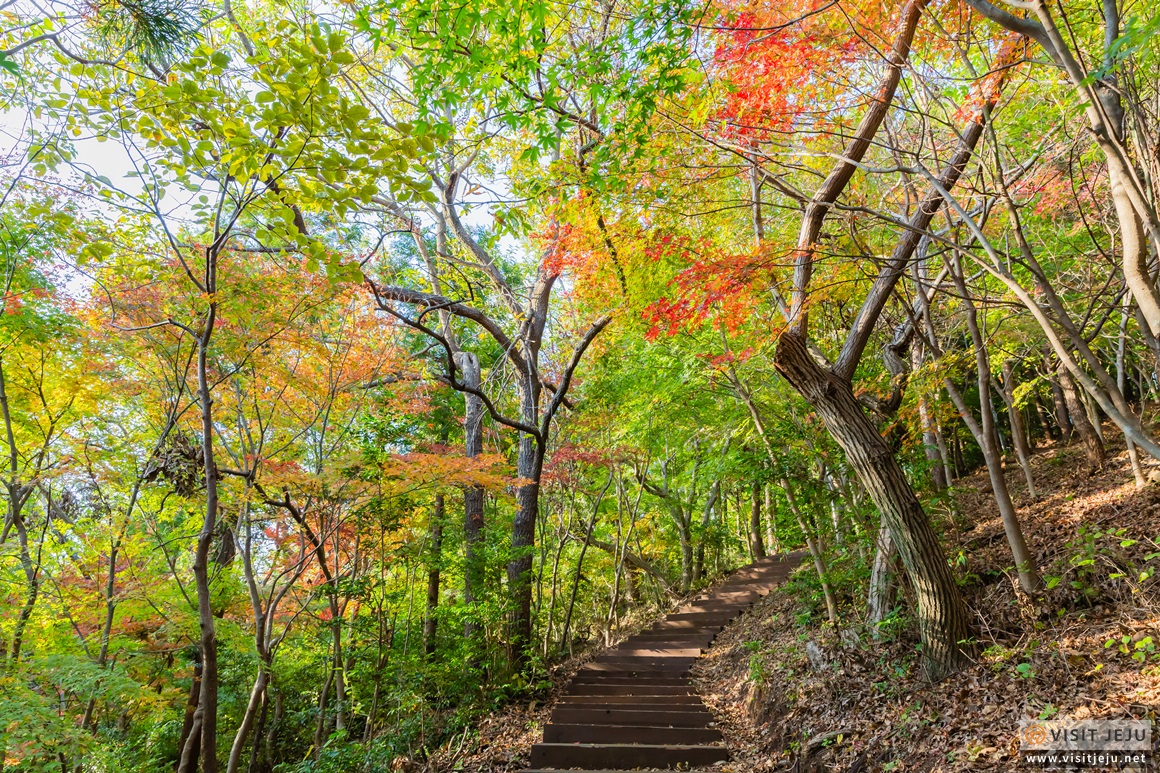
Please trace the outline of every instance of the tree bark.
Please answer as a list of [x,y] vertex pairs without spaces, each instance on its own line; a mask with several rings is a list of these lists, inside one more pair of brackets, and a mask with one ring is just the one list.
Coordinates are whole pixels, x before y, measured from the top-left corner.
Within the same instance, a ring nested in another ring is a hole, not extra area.
[[704,575],[705,553],[706,546],[705,542],[707,533],[712,520],[712,515],[716,506],[721,497],[721,482],[719,479],[714,481],[710,488],[702,513],[700,533],[698,536],[691,578],[693,584],[698,583]]
[[[195,731],[195,717],[199,699],[202,668],[200,656],[200,652],[196,652],[194,657],[190,688],[185,709],[183,724],[177,747],[180,753],[188,746],[190,737]],[[179,759],[179,771],[182,764],[186,764],[186,770],[191,771],[197,767],[197,751],[200,747],[200,738],[192,742],[192,760]]]
[[762,511],[761,505],[762,487],[761,483],[754,483],[752,487],[750,530],[751,550],[755,559],[766,558],[766,549],[763,541],[761,517]]
[[872,629],[872,635],[878,639],[880,625],[885,619],[893,605],[894,589],[893,564],[896,551],[885,519],[881,519],[877,537],[867,600],[867,620]]
[[435,653],[438,621],[437,616],[439,601],[441,567],[442,557],[443,527],[445,502],[443,493],[437,493],[434,498],[434,504],[429,524],[428,539],[429,558],[428,563],[428,582],[424,626],[424,650],[429,657]]
[[1056,425],[1058,426],[1061,442],[1069,443],[1074,433],[1074,429],[1069,412],[1066,398],[1058,377],[1055,371],[1049,371],[1048,382],[1052,392]]
[[[540,480],[545,450],[539,439],[523,432],[519,440],[517,456],[517,473],[521,482],[516,493],[516,512],[512,525],[511,554],[507,569],[508,585],[512,600],[512,612],[509,639],[510,655],[509,660],[518,672],[526,664],[531,638],[532,621],[531,610],[533,553],[538,512]],[[538,426],[540,385],[534,374],[523,374],[520,399],[522,421],[531,426]]]
[[265,695],[270,673],[268,663],[264,662],[259,665],[259,669],[253,685],[248,703],[239,726],[235,735],[227,765],[227,773],[236,773],[239,768],[246,740],[252,730],[257,713],[265,704]]
[[889,446],[862,410],[848,382],[823,369],[812,360],[802,336],[789,332],[779,338],[775,356],[776,368],[813,406],[830,433],[842,448],[851,466],[888,525],[915,593],[919,627],[923,642],[927,673],[933,678],[940,678],[957,669],[966,661],[966,643],[971,633],[966,610],[955,580],[930,522]]
[[[198,396],[200,405],[203,459],[206,493],[203,519],[194,555],[193,570],[196,589],[202,660],[202,675],[198,708],[201,742],[200,761],[202,773],[216,773],[218,769],[217,756],[218,673],[216,629],[210,593],[209,554],[218,520],[218,475],[214,460],[214,436],[213,399],[211,391],[208,358],[208,349],[216,317],[216,304],[210,304],[203,334],[199,337],[197,359]],[[190,756],[187,750],[182,756]]]
[[[469,642],[477,638],[479,631],[474,605],[482,598],[483,584],[483,568],[484,491],[481,486],[468,486],[464,491],[465,566],[464,571],[464,602],[468,609],[464,625],[464,635]],[[464,392],[465,408],[465,457],[469,459],[479,456],[483,449],[482,424],[484,406],[480,398],[470,392]],[[481,382],[481,367],[477,356],[473,352],[458,352],[455,358],[456,364],[463,373],[463,383],[468,389],[479,390]]]
[[1029,496],[1035,501],[1039,498],[1035,484],[1030,462],[1031,453],[1028,441],[1029,436],[1020,409],[1016,403],[1015,394],[1015,375],[1013,362],[1009,359],[1002,364],[1003,376],[1002,389],[1001,393],[1007,410],[1011,429],[1012,439],[1018,461],[1023,472],[1028,489]]
[[1066,404],[1068,416],[1073,427],[1083,443],[1088,463],[1094,469],[1103,469],[1106,456],[1104,446],[1089,419],[1081,397],[1069,370],[1061,362],[1056,371],[1059,382]]
[[[1129,300],[1125,299],[1121,314],[1118,332],[1116,360],[1116,373],[1117,385],[1122,393],[1125,391],[1126,379],[1126,370],[1125,365],[1127,326],[1130,304]],[[1147,484],[1147,479],[1144,474],[1137,447],[1131,438],[1125,433],[1126,446],[1135,482],[1136,488],[1144,488]]]

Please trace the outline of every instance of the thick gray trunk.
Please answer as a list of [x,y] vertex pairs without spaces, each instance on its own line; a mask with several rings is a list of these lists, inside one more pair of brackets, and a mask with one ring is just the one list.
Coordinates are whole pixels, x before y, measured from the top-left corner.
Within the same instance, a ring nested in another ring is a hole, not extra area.
[[[509,637],[512,664],[519,670],[525,664],[531,642],[532,620],[531,606],[532,592],[532,573],[535,530],[538,517],[539,491],[544,449],[532,436],[524,434],[520,437],[517,458],[517,473],[522,483],[516,491],[516,513],[513,520],[511,544],[512,555],[507,567],[508,585],[512,601],[511,627]],[[532,375],[524,374],[521,386],[521,416],[524,423],[533,426],[538,424],[539,382]]]
[[[478,486],[469,486],[464,491],[464,522],[465,544],[464,601],[469,610],[464,625],[464,635],[469,641],[478,635],[479,626],[472,608],[482,595],[483,584],[482,545],[484,522],[484,489]],[[465,441],[465,456],[469,459],[480,455],[483,449],[482,422],[484,407],[481,398],[465,391],[465,421],[464,425]],[[462,381],[467,387],[478,390],[481,383],[481,368],[477,356],[470,352],[460,352],[455,355],[456,366],[463,372]]]

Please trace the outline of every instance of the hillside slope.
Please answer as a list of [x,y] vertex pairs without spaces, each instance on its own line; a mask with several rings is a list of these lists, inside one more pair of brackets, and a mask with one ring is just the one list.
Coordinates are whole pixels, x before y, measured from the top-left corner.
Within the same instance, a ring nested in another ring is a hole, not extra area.
[[[943,520],[949,555],[957,557],[978,640],[976,664],[938,684],[925,683],[919,672],[912,626],[899,624],[877,642],[857,626],[863,599],[849,597],[841,636],[823,625],[823,615],[808,616],[808,568],[798,569],[798,591],[771,595],[719,638],[696,672],[704,699],[720,718],[738,770],[851,771],[1007,771],[1015,767],[1019,718],[1155,718],[1160,704],[1160,610],[1153,571],[1160,562],[1160,484],[1136,490],[1123,448],[1101,471],[1085,471],[1081,448],[1051,446],[1034,456],[1034,472],[1042,497],[1035,503],[1017,489],[1020,518],[1042,575],[1051,587],[1038,601],[1018,593],[1010,554],[983,470],[956,483],[959,517]],[[1149,477],[1160,477],[1154,462]]]

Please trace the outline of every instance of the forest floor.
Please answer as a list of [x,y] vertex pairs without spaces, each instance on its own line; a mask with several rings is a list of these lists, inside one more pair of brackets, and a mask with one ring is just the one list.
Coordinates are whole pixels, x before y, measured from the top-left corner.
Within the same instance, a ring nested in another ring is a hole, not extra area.
[[[1020,718],[1158,718],[1160,699],[1160,579],[1150,575],[1160,561],[1160,482],[1136,489],[1123,447],[1116,448],[1109,426],[1109,460],[1102,470],[1087,469],[1080,444],[1041,446],[1031,462],[1040,499],[1029,499],[1017,467],[1007,472],[1030,549],[1050,589],[1034,600],[1019,592],[1003,530],[984,469],[955,482],[956,515],[933,513],[956,560],[979,643],[973,665],[934,685],[922,676],[913,624],[901,618],[876,640],[859,624],[865,600],[848,594],[842,599],[844,627],[839,636],[827,625],[819,607],[811,564],[803,564],[789,584],[766,597],[721,633],[694,671],[699,691],[717,718],[734,759],[712,769],[750,773],[826,771],[1007,771],[1017,769]],[[543,700],[509,706],[484,720],[473,737],[436,751],[424,768],[430,771],[518,771],[526,766],[531,745],[540,739],[554,701],[586,656],[559,666],[552,674],[553,687]],[[1146,462],[1146,472],[1160,479],[1160,464]]]

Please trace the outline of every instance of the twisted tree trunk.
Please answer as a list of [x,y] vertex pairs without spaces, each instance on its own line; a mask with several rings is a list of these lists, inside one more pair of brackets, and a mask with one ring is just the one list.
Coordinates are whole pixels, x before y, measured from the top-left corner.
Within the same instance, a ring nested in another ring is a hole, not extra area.
[[813,361],[801,336],[788,331],[779,338],[775,359],[776,368],[812,405],[830,433],[845,452],[847,459],[881,514],[891,533],[915,593],[917,618],[923,641],[927,672],[934,678],[940,678],[962,666],[966,660],[965,642],[970,638],[970,628],[967,613],[952,572],[944,556],[936,534],[892,450],[862,410],[848,382],[823,369]]

